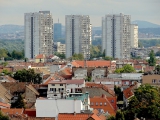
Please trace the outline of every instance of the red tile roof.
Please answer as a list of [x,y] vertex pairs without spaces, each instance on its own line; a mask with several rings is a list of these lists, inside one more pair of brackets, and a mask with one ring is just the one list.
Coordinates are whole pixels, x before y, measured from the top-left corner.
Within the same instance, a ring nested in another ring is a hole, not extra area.
[[36,59],[44,59],[45,57],[45,55],[44,54],[40,54],[36,56]]
[[87,87],[94,87],[101,88],[113,96],[115,96],[115,94],[113,90],[109,89],[106,85],[93,83],[94,82],[86,82],[85,85]]
[[6,108],[10,108],[11,104],[4,103],[0,102],[0,109],[1,107]]
[[58,84],[62,83],[67,84],[83,84],[85,80],[81,79],[79,80],[55,80],[48,82],[51,83]]
[[16,114],[20,114],[18,115],[23,114],[24,109],[16,109],[18,108],[14,109],[16,108],[11,109],[1,108],[2,113],[8,114],[6,113],[14,115]]
[[90,116],[88,114],[76,113],[77,114],[72,113],[74,114],[69,114],[65,113],[67,114],[61,113],[58,115],[58,120],[88,120],[86,119]]
[[[106,66],[110,67],[111,66],[111,62],[109,61],[102,60],[99,60],[95,61],[86,61],[86,67],[102,67]],[[73,66],[78,67],[84,67],[85,65],[85,61],[81,61],[75,60],[77,61],[73,61],[72,64]]]
[[[105,111],[103,112],[108,112],[109,114],[114,115],[116,114],[116,112],[114,108],[111,104],[106,97],[100,97],[96,96],[92,98],[90,98],[90,107],[96,109],[102,109]],[[114,101],[115,103],[117,102],[115,101]]]
[[128,88],[123,91],[123,96],[124,94],[125,99],[127,99],[135,94],[133,93],[132,88],[132,87],[130,87]]

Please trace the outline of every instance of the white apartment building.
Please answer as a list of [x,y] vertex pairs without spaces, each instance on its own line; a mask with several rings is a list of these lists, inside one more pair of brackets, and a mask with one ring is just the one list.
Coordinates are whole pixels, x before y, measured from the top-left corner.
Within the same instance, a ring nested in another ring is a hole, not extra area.
[[134,24],[131,24],[131,47],[134,48],[138,48],[138,25]]
[[67,58],[71,57],[74,53],[78,53],[77,54],[81,53],[83,54],[85,59],[89,59],[90,57],[91,38],[91,30],[90,17],[87,15],[66,15],[65,17],[65,21],[66,37],[66,56]]
[[130,31],[131,33],[130,23],[131,25],[131,19],[130,15],[125,15],[121,13],[119,14],[109,14],[104,16],[106,17],[102,18],[102,53],[105,49],[105,53],[107,57],[108,56],[115,58],[124,59],[129,59],[130,57],[131,34]]
[[38,11],[40,12],[30,13],[25,13],[24,16],[24,25],[25,45],[25,57],[31,59],[29,58],[33,58],[37,55],[42,54],[46,54],[44,55],[48,56],[53,54],[53,26],[53,21],[52,16],[50,12],[51,11]]
[[54,44],[54,51],[55,51],[61,54],[65,54],[66,48],[65,49],[65,44],[60,43],[62,42],[57,42],[55,43]]

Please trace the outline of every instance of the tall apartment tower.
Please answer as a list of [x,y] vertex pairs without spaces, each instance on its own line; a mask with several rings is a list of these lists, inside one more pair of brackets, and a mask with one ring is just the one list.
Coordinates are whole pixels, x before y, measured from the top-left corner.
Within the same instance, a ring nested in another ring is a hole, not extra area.
[[138,25],[134,24],[131,24],[131,47],[134,48],[138,48]]
[[86,60],[90,58],[90,54],[91,40],[91,30],[90,17],[87,15],[66,15],[65,17],[65,21],[66,37],[66,56],[67,58],[72,56],[75,53],[81,53],[85,56],[84,57]]
[[50,12],[51,11],[38,11],[40,12],[30,13],[25,13],[24,16],[24,21],[25,29],[24,27],[25,37],[25,57],[31,59],[35,57],[36,55],[41,54],[46,54],[44,55],[48,56],[53,54],[53,21],[52,16]]
[[130,58],[130,54],[131,36],[131,30],[130,26],[131,22],[131,18],[130,15],[124,15],[121,13],[119,14],[115,14],[109,15],[111,14],[106,15],[103,19],[102,17],[102,53],[105,49],[105,53],[107,57],[108,56],[115,58],[122,59],[128,59]]
[[54,37],[54,41],[55,40],[62,38],[62,27],[61,23],[54,23],[54,35],[53,33]]

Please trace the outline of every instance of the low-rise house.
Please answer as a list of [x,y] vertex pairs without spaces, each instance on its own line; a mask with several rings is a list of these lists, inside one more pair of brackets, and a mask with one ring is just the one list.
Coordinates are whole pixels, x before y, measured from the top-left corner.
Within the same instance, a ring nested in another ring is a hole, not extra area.
[[116,100],[117,102],[116,97],[113,97],[111,101],[109,101],[107,97],[104,95],[100,96],[96,96],[92,98],[90,98],[90,107],[96,109],[103,109],[104,113],[106,113],[110,115],[115,115],[116,114],[116,110],[112,105],[114,102],[116,106]]
[[134,66],[133,62],[127,61],[118,61],[117,60],[116,65],[117,70],[118,68],[122,68],[124,66],[128,64],[132,66],[133,67]]
[[96,78],[104,78],[105,74],[106,71],[103,69],[99,68],[95,68],[92,72],[92,77],[91,77],[93,82],[94,82]]
[[104,84],[105,85],[112,90],[114,90],[114,87],[115,85],[121,87],[122,85],[122,81],[119,79],[103,78],[97,78],[95,81],[96,84]]
[[152,74],[154,75],[144,75],[142,78],[142,84],[149,84],[153,86],[157,86],[160,87],[160,75],[156,74]]
[[36,56],[35,59],[35,63],[40,63],[38,62],[42,63],[46,62],[46,56],[44,54],[40,54]]
[[75,100],[77,99],[73,100],[59,99],[37,99],[36,102],[36,117],[55,117],[57,118],[59,113],[81,113],[81,110],[83,110],[83,105],[81,100]]
[[16,80],[11,77],[7,75],[3,76],[0,76],[0,82],[16,82]]
[[4,103],[0,101],[0,109],[3,108],[10,108],[11,104],[7,103]]
[[85,68],[78,68],[78,69],[74,71],[74,77],[71,78],[73,79],[85,79],[87,76],[87,69]]
[[85,85],[85,81],[83,80],[54,80],[48,83],[48,88],[47,97],[50,98],[64,98],[66,97],[66,93],[81,93],[82,91],[82,87],[86,86]]
[[144,72],[144,68],[145,66],[138,65],[134,65],[134,68],[137,73],[140,72]]
[[11,101],[12,96],[13,97],[9,92],[2,84],[1,82],[0,84],[0,102],[5,103],[10,103]]

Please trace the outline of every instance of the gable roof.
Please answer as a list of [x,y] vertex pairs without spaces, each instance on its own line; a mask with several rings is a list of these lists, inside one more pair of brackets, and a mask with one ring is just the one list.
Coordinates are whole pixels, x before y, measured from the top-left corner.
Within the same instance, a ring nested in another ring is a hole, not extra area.
[[125,98],[126,99],[127,99],[134,95],[134,92],[132,90],[133,86],[132,86],[128,88],[124,90],[123,89],[123,94]]
[[0,109],[1,107],[1,106],[6,108],[10,108],[11,104],[8,104],[0,102]]
[[5,82],[16,82],[16,80],[11,77],[7,75],[3,76],[0,76],[0,78],[4,79],[2,80],[8,80]]
[[26,83],[24,82],[11,82],[13,83],[9,82],[3,82],[5,83],[1,83],[9,92],[10,90],[11,95],[12,94],[15,92],[20,92],[24,93],[25,91],[25,87]]
[[36,56],[35,59],[44,59],[45,57],[45,55],[44,54],[40,54]]
[[73,114],[75,113],[71,114],[63,113],[59,113],[58,116],[58,120],[88,120],[86,119],[90,116],[87,114],[81,113],[77,113]]
[[[103,109],[105,113],[106,112],[107,112],[111,115],[115,115],[116,113],[114,108],[111,104],[106,97],[102,97],[96,96],[92,98],[90,98],[90,107],[96,109]],[[115,101],[114,101],[115,103],[117,102]]]
[[16,114],[20,115],[23,114],[24,109],[16,109],[18,108],[14,109],[16,108],[13,109],[1,108],[2,113],[15,115]]
[[37,95],[39,95],[39,92],[30,84],[31,85],[27,85],[25,86]]
[[[107,92],[112,96],[116,96],[115,95],[114,91],[107,87],[106,85],[102,84],[97,84],[93,82],[86,82],[85,85],[86,87],[95,88],[100,88]],[[101,96],[101,95],[100,94],[100,96]]]
[[0,100],[4,102],[2,103],[9,103],[12,97],[12,96],[8,91],[2,84],[1,82],[0,84]]
[[111,66],[111,62],[109,61],[103,60],[89,61],[80,61],[76,60],[72,62],[72,65],[75,67],[85,67],[85,63],[86,65],[86,67],[104,67],[105,66],[110,67]]

